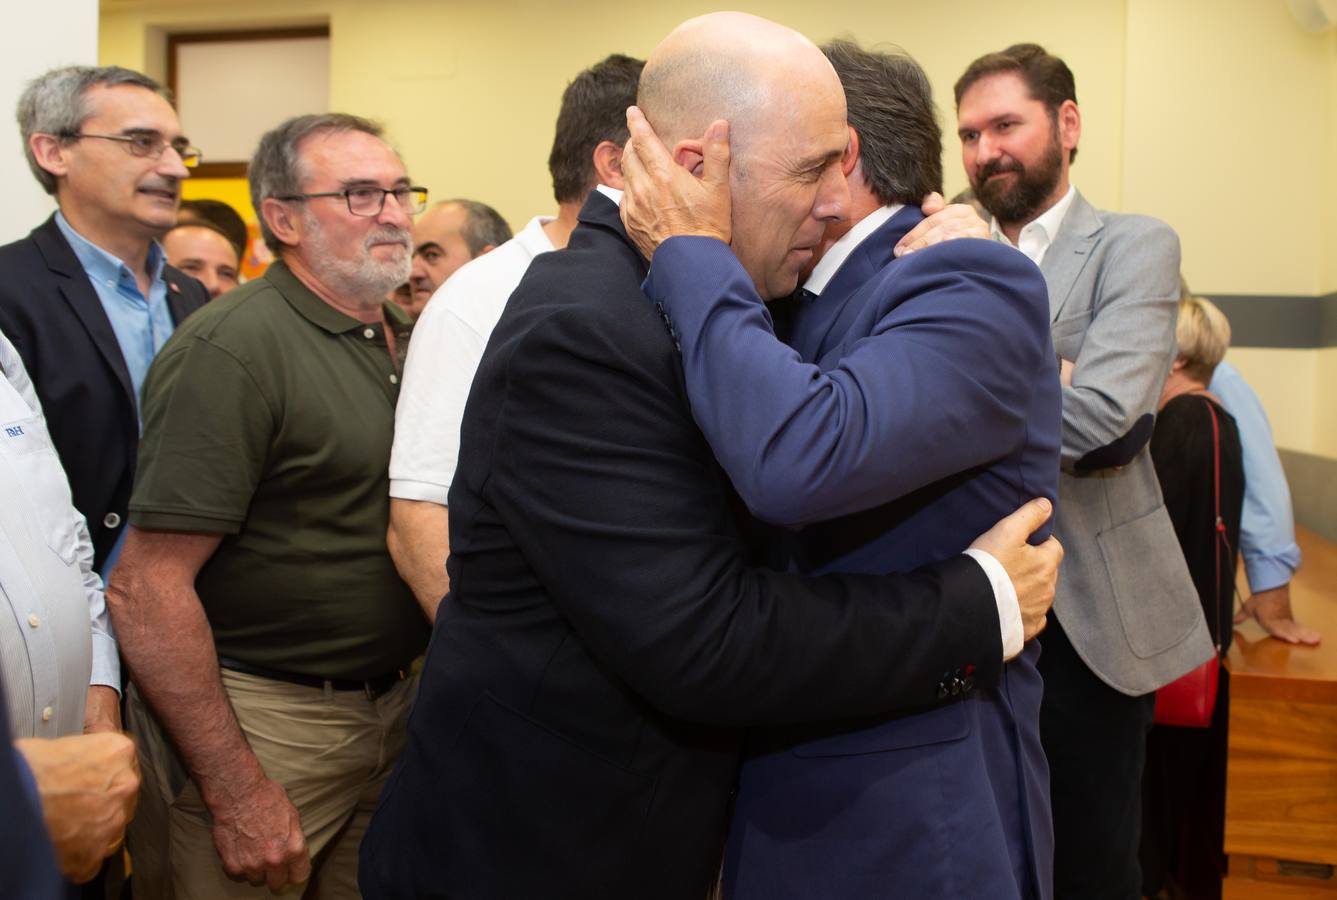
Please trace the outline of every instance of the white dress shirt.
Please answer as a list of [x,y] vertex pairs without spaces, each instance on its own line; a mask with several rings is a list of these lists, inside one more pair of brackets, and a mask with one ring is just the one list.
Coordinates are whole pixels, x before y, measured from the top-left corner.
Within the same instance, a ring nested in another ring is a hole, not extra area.
[[13,736],[55,737],[81,733],[88,685],[107,685],[119,690],[120,678],[116,644],[106,609],[102,581],[93,569],[93,550],[84,519],[73,506],[69,484],[49,437],[40,404],[17,351],[0,333],[0,486],[0,617],[0,656]]
[[[1048,249],[1052,244],[1075,197],[1075,187],[1071,185],[1063,197],[1047,210],[1022,228],[1015,246],[1039,267]],[[994,238],[1011,245],[999,226],[995,217],[991,222],[991,233]]]

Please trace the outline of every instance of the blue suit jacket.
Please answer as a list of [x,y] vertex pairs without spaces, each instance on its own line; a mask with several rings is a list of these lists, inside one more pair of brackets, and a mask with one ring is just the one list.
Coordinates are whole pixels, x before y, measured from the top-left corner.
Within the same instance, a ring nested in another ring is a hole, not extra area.
[[[908,208],[895,216],[855,249],[821,296],[795,310],[788,348],[771,333],[769,316],[742,270],[718,241],[672,240],[658,250],[646,288],[666,309],[680,343],[694,415],[749,506],[762,518],[793,524],[818,521],[793,536],[796,564],[806,571],[890,573],[959,554],[978,535],[1029,498],[1057,493],[1061,395],[1049,335],[1047,290],[1038,269],[1013,249],[987,241],[957,240],[893,261],[890,248],[923,215]],[[943,684],[957,686],[941,705],[908,716],[755,734],[753,754],[743,767],[726,860],[726,890],[733,898],[1049,897],[1052,846],[1046,762],[1039,743],[1038,716],[1042,685],[1034,664],[1040,648],[1033,642],[1006,670],[998,689],[974,689],[969,671],[944,673]]]

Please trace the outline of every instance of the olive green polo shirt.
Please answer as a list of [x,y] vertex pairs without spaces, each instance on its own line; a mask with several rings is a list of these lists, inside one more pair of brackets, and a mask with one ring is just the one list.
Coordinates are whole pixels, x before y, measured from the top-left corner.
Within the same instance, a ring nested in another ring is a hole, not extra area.
[[380,324],[366,325],[336,310],[305,287],[283,263],[273,264],[264,276],[207,305],[181,324],[156,358],[143,387],[143,433],[129,520],[139,528],[224,535],[219,547],[195,581],[220,655],[270,669],[327,678],[364,679],[406,666],[424,648],[430,628],[407,586],[399,578],[386,547],[389,502],[387,473],[399,379]]

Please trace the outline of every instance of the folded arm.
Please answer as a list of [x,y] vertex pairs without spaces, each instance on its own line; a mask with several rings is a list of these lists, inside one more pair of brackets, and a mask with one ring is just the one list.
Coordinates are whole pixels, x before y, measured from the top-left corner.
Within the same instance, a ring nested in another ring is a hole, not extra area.
[[1161,391],[1176,351],[1175,330],[1179,292],[1180,251],[1178,238],[1169,226],[1157,222],[1129,238],[1120,248],[1111,252],[1101,272],[1100,285],[1074,366],[1070,384],[1063,385],[1062,469],[1080,473],[1129,464],[1150,440]]

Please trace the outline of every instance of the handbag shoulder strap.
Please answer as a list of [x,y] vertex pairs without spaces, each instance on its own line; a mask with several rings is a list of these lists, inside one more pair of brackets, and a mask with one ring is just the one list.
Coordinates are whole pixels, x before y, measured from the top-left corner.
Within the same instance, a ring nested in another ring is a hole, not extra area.
[[1204,398],[1204,402],[1209,413],[1212,425],[1213,443],[1214,538],[1215,564],[1215,593],[1212,599],[1218,627],[1215,634],[1215,644],[1218,656],[1222,645],[1221,599],[1221,553],[1223,543],[1229,549],[1227,530],[1221,512],[1221,470],[1220,447],[1220,428],[1215,406],[1210,399]]

